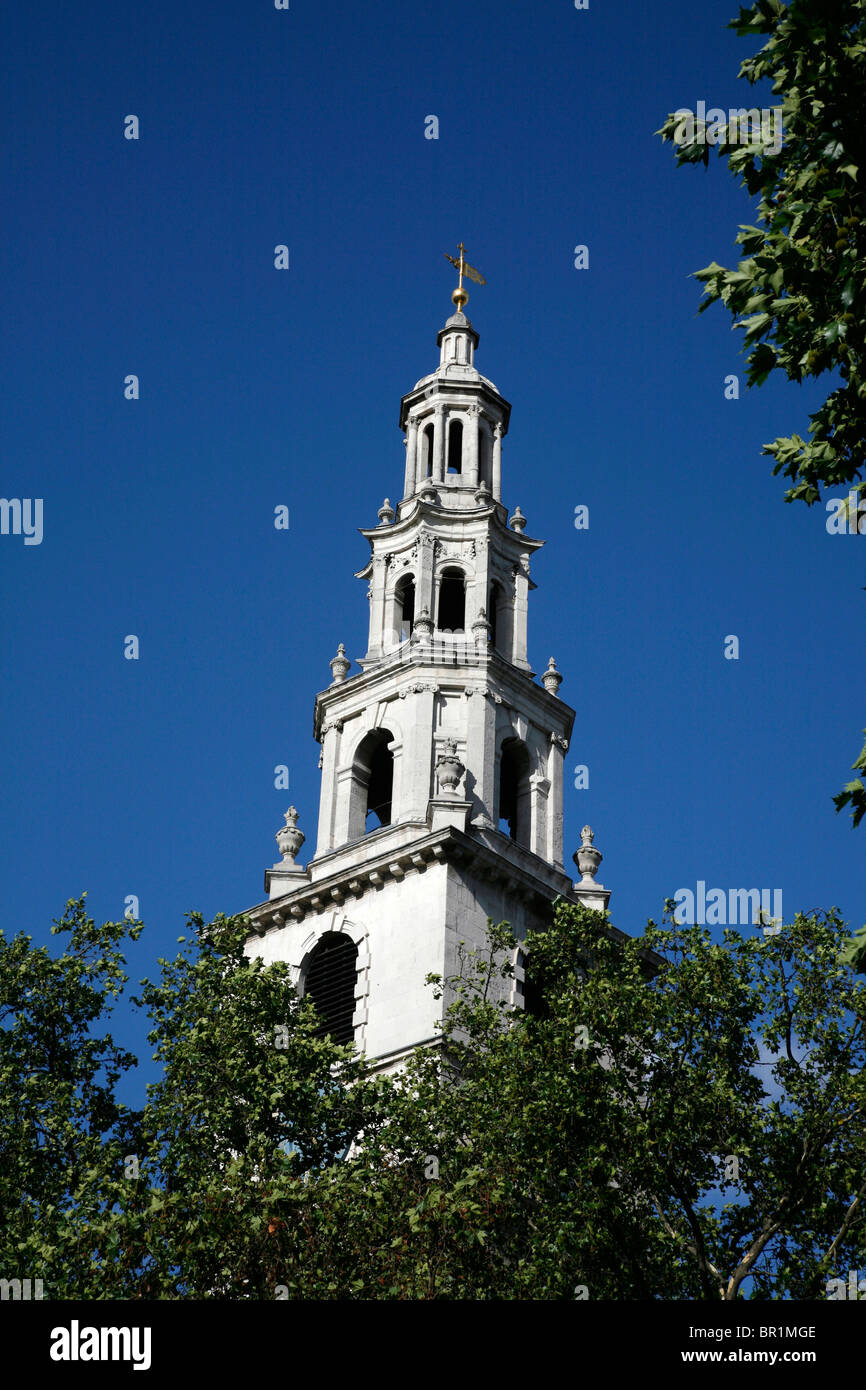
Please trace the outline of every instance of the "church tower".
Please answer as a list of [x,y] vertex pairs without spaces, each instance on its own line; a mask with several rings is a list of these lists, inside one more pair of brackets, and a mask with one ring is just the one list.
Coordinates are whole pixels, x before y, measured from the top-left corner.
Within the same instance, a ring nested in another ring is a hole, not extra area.
[[[461,245],[454,311],[438,334],[439,365],[401,399],[399,421],[405,448],[403,495],[395,510],[386,497],[375,527],[361,531],[371,547],[369,561],[356,577],[367,581],[369,624],[367,648],[354,667],[341,643],[331,663],[332,682],[315,697],[314,734],[320,745],[321,788],[315,853],[303,869],[295,861],[305,839],[293,806],[276,838],[283,858],[265,873],[267,900],[247,912],[253,928],[249,953],[292,964],[301,993],[311,993],[335,1040],[353,1043],[383,1067],[396,1066],[413,1047],[433,1041],[447,998],[436,1002],[424,976],[457,973],[459,944],[483,945],[488,918],[509,921],[517,936],[547,924],[557,895],[604,911],[610,894],[594,880],[601,857],[586,826],[576,859],[582,878],[574,884],[563,863],[563,766],[576,713],[558,696],[562,678],[552,657],[538,682],[527,655],[531,559],[544,542],[530,537],[519,505],[510,513],[502,501],[503,447],[512,407],[474,364],[480,336],[464,313],[466,268]],[[523,979],[519,954],[512,1003],[523,1000]]]

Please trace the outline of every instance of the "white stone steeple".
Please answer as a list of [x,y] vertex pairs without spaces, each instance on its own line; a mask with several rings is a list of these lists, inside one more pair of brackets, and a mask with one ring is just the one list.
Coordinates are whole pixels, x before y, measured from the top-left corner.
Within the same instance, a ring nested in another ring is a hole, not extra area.
[[[543,542],[525,535],[526,519],[518,506],[510,517],[502,501],[502,441],[508,429],[510,405],[474,365],[479,336],[465,315],[462,275],[454,312],[437,335],[439,366],[402,398],[399,421],[407,446],[402,496],[395,509],[386,498],[375,526],[362,530],[371,555],[358,577],[368,582],[369,618],[367,645],[354,670],[342,644],[331,664],[332,682],[315,698],[314,733],[321,746],[321,787],[315,853],[304,870],[294,864],[302,839],[293,807],[278,837],[284,858],[264,875],[269,899],[249,912],[256,932],[249,949],[269,959],[288,959],[326,1016],[343,980],[343,1034],[384,1065],[396,1064],[407,1049],[432,1040],[443,1007],[423,985],[426,973],[450,974],[456,968],[458,943],[481,944],[488,917],[509,920],[519,936],[549,920],[551,902],[557,895],[605,909],[609,894],[593,880],[601,855],[588,862],[585,838],[579,885],[566,874],[562,857],[564,760],[576,714],[557,696],[562,677],[552,657],[538,684],[527,656],[530,561]],[[521,998],[518,966],[515,1001]]]
[[473,364],[479,336],[461,310],[452,315],[436,337],[441,359],[437,371],[419,381],[401,402],[400,427],[406,431],[406,462],[402,508],[419,492],[436,493],[443,505],[459,509],[477,493],[501,500],[501,441],[507,431],[511,407],[489,380],[481,375]]

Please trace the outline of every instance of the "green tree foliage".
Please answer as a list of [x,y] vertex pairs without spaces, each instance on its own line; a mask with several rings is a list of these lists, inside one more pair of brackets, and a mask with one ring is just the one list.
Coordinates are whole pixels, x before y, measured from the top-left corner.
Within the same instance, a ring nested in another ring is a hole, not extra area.
[[150,1087],[141,1119],[137,1175],[127,1179],[112,1209],[104,1211],[100,1221],[75,1229],[76,1239],[92,1253],[87,1297],[263,1297],[274,1283],[269,1261],[270,1194],[293,1190],[312,1174],[335,1163],[360,1127],[359,1112],[366,1098],[362,1066],[351,1050],[316,1035],[317,1021],[311,1004],[299,1002],[286,965],[247,958],[243,948],[249,929],[242,919],[219,917],[206,926],[198,914],[189,917],[192,939],[174,961],[160,961],[161,979],[144,982],[137,1004],[146,1009],[153,1026],[148,1036],[163,1070],[161,1079]]
[[65,915],[52,926],[52,933],[67,938],[61,955],[32,946],[32,938],[22,933],[8,939],[0,929],[0,1277],[38,1277],[62,1266],[64,1278],[72,1287],[87,1287],[89,1263],[64,1244],[69,1223],[86,1223],[107,1207],[122,1177],[124,1157],[138,1144],[136,1117],[114,1098],[117,1079],[137,1062],[133,1055],[115,1044],[110,1034],[103,1032],[112,1005],[124,988],[123,943],[138,938],[142,924],[128,921],[97,926],[87,915],[84,896],[67,904]]
[[[649,925],[642,938],[624,939],[596,912],[559,902],[550,928],[522,944],[538,1007],[530,1014],[509,1004],[517,945],[507,925],[490,926],[487,950],[465,954],[457,977],[430,983],[449,1003],[440,1046],[416,1051],[399,1075],[372,1077],[352,1051],[318,1035],[313,1005],[297,999],[286,967],[245,958],[243,921],[192,919],[193,941],[141,993],[162,1073],[140,1115],[127,1117],[110,1097],[118,1065],[110,1039],[90,1045],[66,998],[55,1027],[64,1067],[50,1071],[35,1065],[59,997],[51,982],[75,979],[82,944],[54,963],[20,937],[0,950],[4,1003],[3,1214],[0,1265],[5,1276],[43,1277],[48,1297],[277,1299],[686,1299],[824,1297],[826,1280],[866,1263],[864,1089],[866,989],[844,957],[845,929],[835,913],[801,916],[775,936],[727,934],[719,945],[705,928]],[[104,944],[90,968],[88,1018],[100,1021],[121,980],[116,959]],[[57,1112],[68,1127],[46,1179],[36,1121]],[[130,924],[83,924],[84,937],[115,944]],[[91,1070],[102,1057],[109,1085],[95,1092]],[[73,1069],[82,1098],[74,1112],[67,1099]],[[138,1154],[138,1177],[123,1176],[130,1152]]]
[[500,982],[510,974],[515,945],[507,927],[492,928],[489,952],[469,959],[447,1018],[442,1053],[416,1053],[391,1101],[389,1119],[349,1162],[323,1175],[280,1209],[277,1267],[293,1296],[319,1297],[323,1238],[329,1291],[335,1297],[570,1299],[680,1299],[823,1298],[826,1278],[862,1263],[864,1256],[864,988],[838,958],[845,928],[834,914],[799,918],[775,938],[726,933],[724,945],[713,944],[706,928],[650,927],[642,938],[623,942],[590,910],[559,904],[552,929],[527,943],[532,974],[545,1002],[543,1017],[515,1014],[501,1001]]
[[[796,382],[831,372],[835,382],[809,424],[808,439],[796,433],[764,445],[763,452],[774,458],[774,470],[793,482],[784,497],[811,505],[821,497],[821,487],[854,487],[858,498],[866,495],[866,481],[861,481],[866,447],[866,195],[866,3],[862,0],[759,0],[729,25],[745,38],[768,36],[765,46],[741,64],[739,76],[751,84],[769,81],[781,115],[783,138],[780,148],[768,121],[759,133],[739,120],[685,129],[680,115],[670,115],[659,133],[677,146],[677,163],[708,163],[711,143],[757,202],[756,225],[742,225],[736,240],[745,252],[734,270],[713,262],[695,275],[706,286],[701,311],[720,300],[744,332],[749,385],[760,385],[775,371]],[[850,804],[855,827],[866,814],[866,790],[860,778],[848,783],[834,799],[838,810]],[[866,771],[866,744],[853,767]]]

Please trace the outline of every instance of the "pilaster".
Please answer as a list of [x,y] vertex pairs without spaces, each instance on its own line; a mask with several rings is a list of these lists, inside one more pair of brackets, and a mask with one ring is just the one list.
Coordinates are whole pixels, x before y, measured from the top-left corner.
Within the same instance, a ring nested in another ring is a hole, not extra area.
[[418,422],[414,418],[409,421],[406,442],[406,454],[404,488],[404,497],[408,497],[415,492],[416,463],[418,432]]

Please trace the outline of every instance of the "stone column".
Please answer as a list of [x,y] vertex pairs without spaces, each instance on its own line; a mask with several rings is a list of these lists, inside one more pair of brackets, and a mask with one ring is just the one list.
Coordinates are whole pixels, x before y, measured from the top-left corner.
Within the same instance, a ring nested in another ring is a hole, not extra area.
[[442,406],[436,406],[434,413],[433,461],[432,476],[434,483],[442,484],[444,475],[445,425],[444,413]]
[[393,824],[400,820],[405,819],[405,800],[403,746],[402,740],[398,737],[387,745],[393,759],[393,768],[391,822]]
[[548,765],[550,788],[548,800],[547,831],[547,847],[546,858],[557,868],[564,869],[563,852],[563,802],[564,780],[564,759],[567,748],[567,740],[553,731],[550,735],[550,745]]
[[406,455],[404,497],[410,497],[415,490],[417,444],[418,438],[418,422],[415,418],[409,421],[406,443]]
[[467,796],[471,795],[473,806],[469,816],[472,824],[496,828],[498,824],[495,802],[496,742],[496,705],[493,695],[485,692],[485,688],[470,686],[464,692],[467,705],[466,736]]
[[435,721],[435,703],[437,686],[431,681],[418,681],[405,696],[405,714],[406,741],[401,788],[400,821],[422,821],[426,819],[428,802],[432,794],[432,773],[433,737]]
[[435,544],[434,537],[425,532],[419,537],[415,602],[416,622],[424,607],[428,608],[429,618],[435,622],[434,591],[434,574]]
[[328,852],[334,845],[334,817],[336,806],[336,770],[339,756],[340,738],[343,727],[342,721],[336,720],[322,725],[322,766],[320,793],[320,802],[316,856],[320,856]]
[[[359,796],[360,790],[356,790],[352,763],[335,767],[334,782],[332,843],[334,848],[346,843],[349,839],[353,792]],[[337,763],[344,756],[340,747]]]
[[532,809],[531,831],[529,848],[540,857],[546,859],[548,848],[548,798],[550,790],[550,782],[545,775],[533,774],[530,778]]
[[468,451],[464,449],[464,455],[467,459],[466,480],[471,487],[478,487],[479,447],[479,424],[480,410],[476,403],[469,407],[468,418]]
[[415,492],[419,491],[425,480],[425,442],[423,436],[427,426],[430,422],[430,417],[424,417],[416,421],[416,431],[417,437],[415,457]]
[[501,500],[501,451],[502,429],[501,423],[497,422],[494,428],[493,435],[492,470],[492,479],[491,490],[495,500]]
[[519,564],[515,567],[514,578],[513,623],[512,646],[512,661],[514,665],[526,670],[530,669],[527,657],[527,636],[529,575]]
[[385,556],[378,556],[373,558],[372,567],[370,625],[370,635],[368,656],[373,657],[382,655],[383,649],[385,606],[385,591],[387,579],[387,561]]

